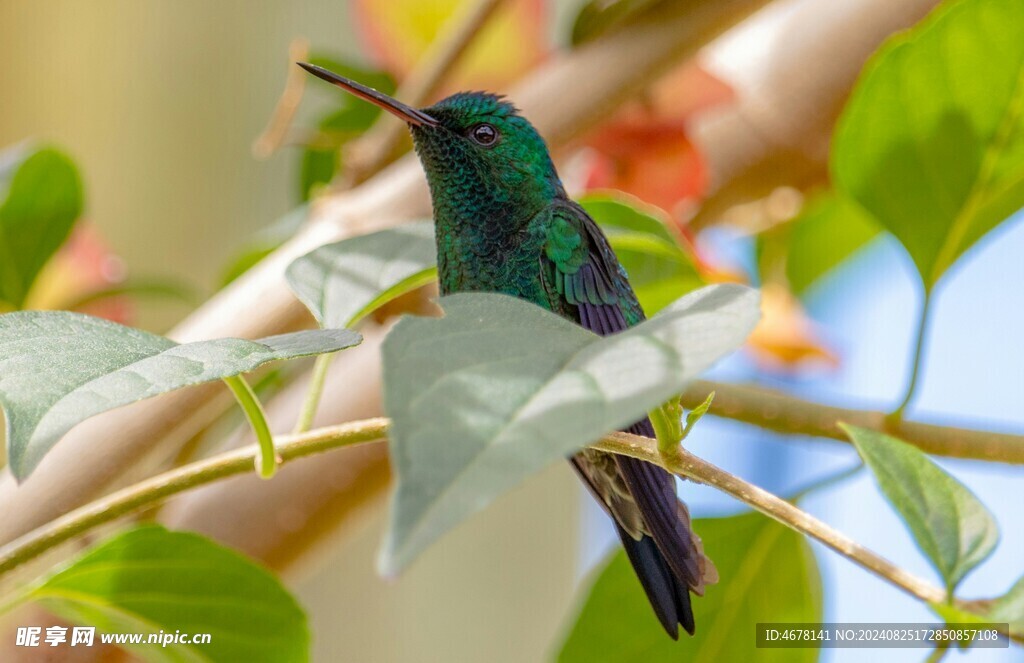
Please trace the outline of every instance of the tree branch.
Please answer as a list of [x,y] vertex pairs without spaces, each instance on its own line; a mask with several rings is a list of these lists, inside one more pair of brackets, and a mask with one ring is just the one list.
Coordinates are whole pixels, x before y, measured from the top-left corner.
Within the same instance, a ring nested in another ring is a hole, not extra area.
[[709,410],[710,414],[743,422],[784,434],[795,434],[823,437],[850,443],[836,423],[843,422],[893,435],[916,446],[927,453],[950,457],[1024,464],[1024,436],[894,419],[884,412],[843,408],[807,401],[763,387],[698,380],[690,384],[680,398],[684,406],[692,409],[701,403],[712,390],[716,396]]
[[[715,487],[787,526],[818,540],[849,559],[913,596],[928,602],[946,601],[946,592],[900,568],[793,505],[679,448],[678,454],[666,455],[660,454],[656,440],[624,433],[612,433],[592,446],[600,450],[626,455],[659,465],[680,476]],[[167,472],[93,502],[41,527],[0,549],[0,574],[6,573],[58,544],[146,505],[195,487],[233,475],[251,472],[258,447],[251,445]],[[381,417],[320,429],[301,434],[282,437],[276,448],[283,462],[333,449],[384,439],[390,421]]]
[[915,597],[928,602],[942,602],[946,600],[946,591],[900,568],[790,503],[711,464],[682,449],[675,456],[667,457],[661,455],[654,440],[626,433],[616,433],[606,437],[593,446],[597,449],[636,458],[659,465],[679,476],[712,486],[787,526],[820,541],[840,554]]

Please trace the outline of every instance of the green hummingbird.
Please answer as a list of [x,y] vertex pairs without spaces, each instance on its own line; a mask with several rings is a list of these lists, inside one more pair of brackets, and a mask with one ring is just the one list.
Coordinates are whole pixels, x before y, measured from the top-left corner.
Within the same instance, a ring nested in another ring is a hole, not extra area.
[[[542,137],[511,103],[497,95],[480,92],[456,93],[423,110],[412,108],[386,95],[312,64],[298,63],[306,71],[392,113],[408,124],[432,197],[441,294],[471,291],[496,292],[522,298],[560,315],[602,336],[619,332],[644,320],[644,313],[607,238],[582,207],[568,198]],[[622,543],[660,623],[672,638],[678,639],[678,623],[692,635],[695,629],[690,592],[702,596],[705,584],[717,581],[717,574],[693,530],[686,506],[676,498],[675,478],[660,467],[639,460],[586,449],[570,459],[577,473],[614,521]],[[646,418],[628,427],[627,432],[654,438],[652,424]]]

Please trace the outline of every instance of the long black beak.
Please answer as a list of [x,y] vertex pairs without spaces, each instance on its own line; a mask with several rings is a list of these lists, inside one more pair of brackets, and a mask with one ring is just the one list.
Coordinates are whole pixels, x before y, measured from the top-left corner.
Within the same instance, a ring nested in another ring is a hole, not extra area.
[[438,121],[426,113],[406,105],[393,98],[361,84],[333,73],[321,67],[307,63],[300,62],[296,63],[308,72],[321,79],[337,86],[360,98],[365,100],[400,118],[411,125],[420,126],[438,126]]

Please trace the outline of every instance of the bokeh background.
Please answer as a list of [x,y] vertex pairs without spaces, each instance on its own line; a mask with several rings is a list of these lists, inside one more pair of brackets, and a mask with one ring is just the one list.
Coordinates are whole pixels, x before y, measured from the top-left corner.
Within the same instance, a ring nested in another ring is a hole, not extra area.
[[[75,159],[84,175],[89,225],[131,275],[174,277],[206,296],[215,292],[227,263],[251,237],[295,208],[299,172],[296,152],[284,150],[262,160],[252,157],[252,142],[263,129],[285,83],[289,44],[299,35],[323,50],[358,60],[366,40],[346,3],[324,0],[244,2],[98,0],[94,2],[0,0],[0,146],[34,138],[60,145]],[[317,661],[533,661],[546,656],[569,620],[578,583],[612,544],[612,532],[564,466],[537,477],[435,545],[401,580],[383,581],[371,572],[381,528],[382,504],[376,502],[357,525],[332,538],[284,575],[311,616]],[[970,252],[938,294],[921,390],[910,414],[938,419],[981,421],[997,429],[1024,430],[1024,354],[1019,343],[1024,324],[1024,226],[1018,218]],[[908,377],[914,321],[922,300],[909,258],[895,241],[882,237],[817,285],[805,300],[816,334],[838,361],[825,369],[775,373],[768,384],[839,405],[889,407],[897,401]],[[774,492],[786,494],[857,461],[851,447],[821,440],[789,439],[709,417],[691,438],[693,451]],[[756,72],[772,63],[793,26],[813,30],[808,14],[823,10],[835,25],[859,0],[833,0],[826,11],[814,0],[782,0],[704,52],[705,65],[734,88],[753,124],[771,128],[771,110],[756,104],[773,97]],[[944,460],[939,462],[969,486],[996,515],[1003,538],[993,557],[962,584],[963,596],[992,596],[1004,592],[1024,568],[1024,495],[1019,467]],[[933,580],[935,576],[866,472],[810,497],[803,505],[811,512],[907,569]],[[820,546],[827,621],[930,621],[928,609]],[[717,227],[701,235],[702,246],[731,269],[753,271],[754,249],[745,232]],[[168,328],[189,310],[177,302],[138,302],[136,325],[160,331]],[[685,485],[682,492],[696,516],[736,512],[738,505],[706,488]],[[717,376],[741,381],[765,373],[755,357],[740,355],[716,369]],[[557,2],[548,7],[550,35],[564,34],[579,2]],[[970,651],[969,661],[1024,660],[1018,649]],[[829,650],[822,661],[864,660],[860,651]],[[874,650],[872,661],[906,661],[904,650]],[[917,2],[895,24],[904,26],[934,3]],[[787,63],[796,83],[816,62]],[[305,100],[299,118],[314,116],[324,97]],[[716,118],[711,112],[702,122],[713,137]]]

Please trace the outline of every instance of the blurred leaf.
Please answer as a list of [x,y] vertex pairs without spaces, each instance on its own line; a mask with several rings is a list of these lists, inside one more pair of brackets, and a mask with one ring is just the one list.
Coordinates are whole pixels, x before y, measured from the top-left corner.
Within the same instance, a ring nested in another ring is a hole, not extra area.
[[907,525],[919,546],[942,576],[951,595],[963,577],[991,554],[999,538],[998,528],[990,512],[966,487],[939,467],[917,448],[893,437],[871,430],[840,424],[876,478],[881,489]]
[[529,476],[611,431],[627,426],[680,390],[684,384],[740,345],[757,319],[757,292],[741,286],[719,284],[691,293],[648,321],[614,336],[601,338],[540,307],[512,297],[487,293],[458,294],[440,299],[445,318],[403,318],[386,338],[383,348],[385,410],[392,419],[389,449],[398,480],[386,538],[378,567],[388,576],[401,570],[439,536]]
[[79,311],[93,304],[112,298],[123,297],[176,300],[185,304],[198,305],[202,301],[200,295],[192,287],[175,280],[149,279],[123,282],[121,284],[88,292],[69,302],[63,302],[62,309]]
[[1024,577],[1021,577],[1010,590],[991,605],[987,616],[988,620],[996,622],[1005,622],[1009,624],[1011,634],[1018,639],[1024,636]]
[[82,185],[74,164],[68,157],[55,149],[26,146],[18,146],[0,152],[0,298],[18,309],[23,305],[29,290],[42,267],[65,241],[82,209]]
[[630,282],[645,312],[651,316],[683,295],[704,285],[691,257],[680,245],[678,240],[662,220],[658,219],[656,209],[645,206],[637,200],[627,196],[612,194],[593,194],[581,199],[580,203],[605,231],[612,247],[629,276]]
[[[544,58],[548,50],[546,19],[550,9],[546,0],[520,0],[503,4],[474,36],[471,44],[446,82],[446,91],[474,89],[501,90]],[[433,0],[429,2],[410,2],[406,0],[355,0],[351,5],[356,32],[379,65],[403,80],[448,28],[474,7],[475,0]]]
[[247,241],[228,263],[221,276],[220,287],[222,288],[246,272],[278,248],[296,232],[308,218],[309,206],[304,204],[295,208],[267,227],[262,229]]
[[327,149],[305,148],[302,153],[300,165],[300,200],[305,202],[310,199],[318,188],[329,183],[334,177],[338,169],[339,153],[337,149]]
[[359,103],[349,105],[324,117],[319,124],[320,134],[314,142],[303,150],[300,168],[300,194],[303,201],[309,200],[317,188],[329,183],[335,176],[340,166],[341,154],[340,150],[348,141],[361,135],[369,129],[380,113],[380,109],[369,103]]
[[147,525],[124,532],[85,552],[31,590],[30,598],[40,601],[48,610],[73,622],[111,633],[211,634],[210,644],[148,644],[128,647],[140,657],[152,661],[247,661],[251,662],[306,661],[309,656],[309,634],[305,614],[295,600],[271,573],[238,553],[193,533],[171,532],[159,526]]
[[561,663],[601,661],[607,663],[629,662],[660,663],[747,661],[770,662],[817,661],[819,653],[816,649],[755,649],[754,626],[760,622],[819,622],[822,618],[821,581],[811,548],[800,534],[758,513],[746,513],[735,517],[694,519],[694,529],[702,537],[707,555],[714,561],[723,582],[707,588],[704,598],[693,597],[696,626],[695,636],[675,642],[664,635],[623,550],[619,549],[597,576],[584,601],[582,609],[557,658]]
[[398,227],[345,240],[321,247],[291,263],[285,274],[291,288],[325,328],[349,327],[381,305],[436,278],[436,252],[432,222],[406,223]]
[[235,280],[276,250],[281,245],[271,242],[263,244],[253,244],[246,247],[236,255],[224,270],[221,277],[220,284],[222,288]]
[[879,225],[860,207],[843,197],[830,192],[819,196],[810,201],[800,215],[788,228],[788,243],[786,261],[786,277],[791,290],[798,295],[805,293],[816,282],[878,235]]
[[575,47],[604,34],[622,23],[661,1],[662,0],[590,0],[582,6],[573,23],[570,38],[571,45]]
[[832,172],[839,188],[861,204],[904,244],[929,290],[955,261],[982,237],[1024,204],[1024,21],[1019,0],[964,0],[945,3],[919,26],[888,41],[866,68],[838,124],[832,154]]
[[256,341],[229,338],[178,345],[170,339],[77,313],[28,311],[0,316],[0,402],[6,412],[8,455],[11,470],[19,480],[27,477],[53,445],[76,424],[96,414],[166,392],[251,371],[268,362],[336,351],[358,344],[362,337],[348,330],[305,331],[269,337]]

